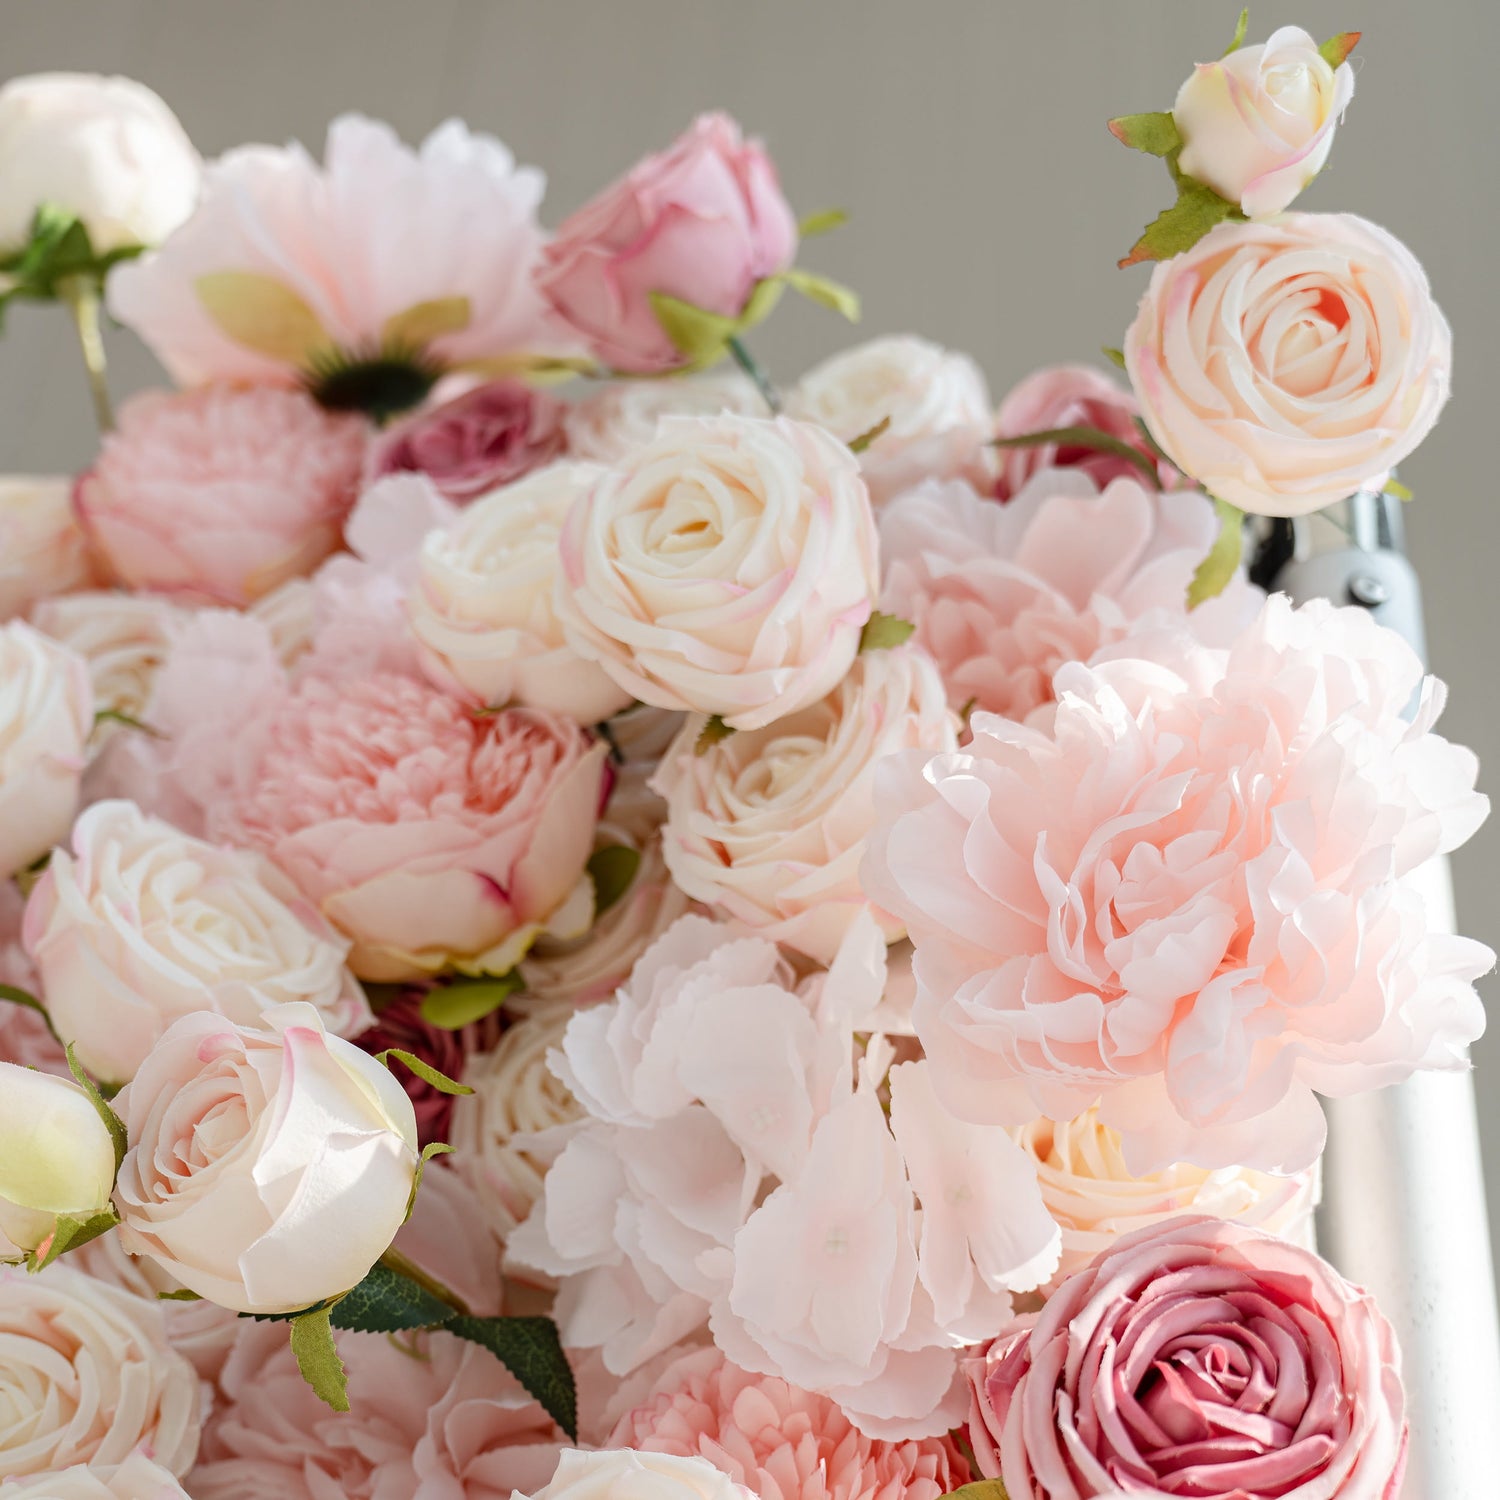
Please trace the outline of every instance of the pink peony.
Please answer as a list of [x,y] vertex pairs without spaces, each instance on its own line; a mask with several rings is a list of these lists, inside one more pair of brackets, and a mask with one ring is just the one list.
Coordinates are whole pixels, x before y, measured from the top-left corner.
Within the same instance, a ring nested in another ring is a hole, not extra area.
[[[1159,480],[1165,488],[1180,477],[1170,465],[1155,459],[1135,422],[1139,408],[1133,393],[1090,366],[1061,365],[1041,368],[1018,383],[1002,400],[995,421],[995,437],[1006,438],[1071,427],[1092,427],[1126,444],[1155,463]],[[1006,502],[1018,494],[1033,476],[1044,469],[1081,468],[1102,489],[1117,478],[1142,479],[1142,467],[1125,456],[1083,445],[1051,444],[998,449],[1000,470],[995,489],[996,498]]]
[[1394,1334],[1370,1298],[1312,1253],[1265,1233],[1213,1219],[1184,1218],[1127,1237],[1063,1284],[1038,1315],[1020,1320],[968,1362],[973,1399],[968,1435],[982,1474],[1000,1478],[1011,1500],[1091,1500],[1095,1497],[1192,1496],[1204,1500],[1392,1500],[1400,1490],[1406,1443],[1405,1405]]
[[893,501],[879,516],[885,570],[880,607],[916,624],[916,639],[933,656],[945,681],[949,704],[1022,719],[1053,699],[1052,679],[1063,663],[1086,660],[1148,628],[1188,626],[1202,639],[1226,647],[1254,614],[1261,593],[1237,576],[1222,595],[1185,614],[1190,578],[1212,544],[1217,525],[1211,506],[1195,494],[1158,496],[1130,477],[1113,479],[1101,493],[1087,471],[1049,470],[1039,474],[1004,508],[989,503],[964,484],[926,485]]
[[371,452],[370,471],[373,476],[412,471],[424,473],[445,498],[461,506],[491,490],[510,484],[557,458],[563,450],[562,403],[517,380],[500,380],[478,387],[440,405],[414,415],[381,437]]
[[739,126],[725,114],[704,114],[668,151],[645,158],[624,177],[565,221],[544,252],[536,283],[559,315],[585,339],[600,360],[622,371],[651,374],[679,367],[685,360],[659,322],[650,297],[658,292],[728,318],[740,315],[757,282],[790,268],[799,242],[796,220],[780,189],[774,166],[759,142],[743,140]]
[[74,500],[104,563],[121,584],[200,602],[243,606],[292,577],[308,573],[339,546],[341,527],[356,497],[366,444],[366,425],[357,417],[326,413],[301,392],[216,386],[189,392],[149,392],[126,402],[93,467],[80,479]]
[[[1322,1146],[1325,1124],[1313,1091],[1337,1095],[1393,1083],[1422,1068],[1460,1068],[1484,1018],[1471,984],[1494,960],[1481,944],[1432,930],[1421,895],[1401,879],[1431,857],[1460,845],[1487,815],[1487,800],[1474,792],[1475,757],[1431,732],[1445,696],[1401,638],[1359,610],[1316,601],[1296,610],[1278,594],[1228,652],[1200,646],[1185,635],[1156,660],[1126,656],[1058,673],[1055,717],[1047,729],[978,714],[970,746],[953,755],[888,760],[876,798],[885,815],[864,870],[871,899],[905,919],[915,946],[914,1024],[951,1108],[972,1120],[1021,1125],[1038,1113],[1065,1120],[1101,1100],[1100,1120],[1122,1132],[1129,1169],[1139,1174],[1182,1161],[1209,1167],[1238,1164],[1284,1173],[1309,1166]],[[1421,687],[1415,719],[1403,714]]]
[[895,1442],[872,1438],[857,1430],[834,1402],[773,1377],[750,1374],[727,1362],[717,1350],[707,1349],[683,1356],[661,1375],[653,1398],[624,1416],[605,1446],[706,1459],[763,1500],[936,1500],[968,1481],[968,1467],[947,1436]]

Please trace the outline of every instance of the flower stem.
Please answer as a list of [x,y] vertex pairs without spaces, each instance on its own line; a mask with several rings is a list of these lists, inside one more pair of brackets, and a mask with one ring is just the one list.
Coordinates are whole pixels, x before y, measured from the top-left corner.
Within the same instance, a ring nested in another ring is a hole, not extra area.
[[413,1281],[439,1300],[451,1307],[461,1316],[471,1316],[471,1310],[461,1297],[445,1285],[429,1275],[402,1253],[391,1246],[380,1256],[380,1263],[390,1270]]
[[738,336],[731,336],[728,341],[728,348],[736,363],[750,377],[773,416],[779,414],[782,408],[779,394],[769,377]]
[[77,275],[59,283],[59,293],[67,305],[73,318],[87,374],[97,422],[101,433],[108,432],[113,426],[113,413],[108,389],[105,351],[101,333],[99,288],[91,278]]

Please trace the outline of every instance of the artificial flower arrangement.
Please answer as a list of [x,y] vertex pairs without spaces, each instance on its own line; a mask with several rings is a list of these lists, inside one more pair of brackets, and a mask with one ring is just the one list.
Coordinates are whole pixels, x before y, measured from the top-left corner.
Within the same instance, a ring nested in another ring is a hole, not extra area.
[[[764,148],[712,114],[546,235],[540,174],[454,121],[411,150],[369,119],[336,120],[321,164],[299,148],[242,147],[204,168],[169,110],[139,84],[53,74],[0,89],[0,233],[5,297],[59,301],[74,314],[104,434],[87,473],[0,488],[0,1095],[0,1497],[745,1500],[1072,1500],[1105,1495],[1390,1500],[1407,1441],[1398,1351],[1381,1311],[1311,1248],[1325,1096],[1463,1065],[1484,1018],[1472,984],[1494,955],[1435,926],[1408,874],[1466,840],[1486,814],[1471,755],[1434,732],[1444,693],[1401,639],[1359,610],[1265,595],[1242,566],[1246,515],[1294,517],[1393,480],[1447,398],[1450,333],[1413,255],[1360,218],[1288,210],[1325,161],[1353,89],[1350,33],[1320,45],[1297,27],[1246,46],[1244,18],[1228,54],[1192,73],[1171,109],[1112,121],[1124,144],[1166,160],[1177,196],[1121,263],[1153,266],[1118,358],[1130,381],[1071,366],[1031,375],[995,407],[973,361],[913,337],[863,343],[779,391],[746,344],[787,291],[853,317],[853,294],[796,263],[801,242],[840,216],[797,222]],[[110,409],[100,303],[154,351],[176,384]]]

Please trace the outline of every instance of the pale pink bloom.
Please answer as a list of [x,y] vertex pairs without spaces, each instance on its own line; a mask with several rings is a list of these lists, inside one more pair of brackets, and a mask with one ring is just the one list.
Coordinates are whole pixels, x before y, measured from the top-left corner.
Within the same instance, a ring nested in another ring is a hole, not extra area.
[[1311,1252],[1260,1231],[1213,1219],[1188,1217],[1128,1236],[1062,1285],[1039,1314],[1020,1319],[967,1363],[973,1399],[967,1434],[983,1475],[1001,1478],[1011,1500],[1102,1500],[1122,1495],[1191,1495],[1211,1500],[1394,1500],[1400,1490],[1407,1436],[1400,1354],[1392,1331],[1371,1298]]
[[72,480],[62,477],[2,476],[0,480],[0,620],[29,612],[38,602],[88,586],[95,580],[95,565],[88,543],[72,505]]
[[476,1316],[496,1316],[507,1310],[501,1270],[501,1245],[485,1223],[484,1205],[453,1165],[454,1156],[437,1156],[426,1164],[411,1216],[395,1235],[394,1247],[425,1272],[458,1295]]
[[46,1475],[0,1483],[0,1500],[191,1500],[172,1473],[137,1451],[119,1465],[93,1466],[80,1463]]
[[753,1492],[729,1480],[716,1466],[701,1458],[621,1450],[596,1451],[565,1450],[549,1483],[529,1497],[517,1495],[511,1500],[619,1500],[625,1496],[635,1500],[754,1500]]
[[[28,1007],[0,1000],[0,1061],[11,1062],[66,1076],[68,1072],[63,1050],[52,1036],[43,1017]],[[13,880],[0,881],[0,982],[39,998],[41,992],[39,976],[26,953],[21,938],[25,902]]]
[[728,411],[749,417],[765,415],[765,403],[751,380],[736,369],[719,369],[709,373],[601,383],[566,409],[564,422],[569,454],[575,460],[615,465],[651,440],[663,415],[717,416]]
[[857,1429],[831,1399],[801,1389],[777,1377],[750,1374],[730,1364],[718,1350],[706,1349],[683,1356],[660,1375],[651,1399],[627,1413],[606,1441],[606,1446],[705,1459],[764,1500],[936,1500],[969,1480],[968,1467],[946,1435],[895,1443],[872,1438]]
[[758,141],[744,139],[736,122],[723,113],[705,114],[665,152],[649,156],[564,222],[544,252],[536,283],[553,307],[606,365],[632,373],[658,373],[687,363],[662,326],[650,299],[661,293],[726,318],[740,315],[758,282],[790,268],[798,245],[797,221],[781,190],[773,163]]
[[119,583],[196,602],[243,606],[292,577],[308,574],[340,544],[341,528],[357,494],[367,438],[367,426],[360,417],[325,412],[303,392],[215,385],[189,392],[146,392],[125,403],[92,468],[79,481],[74,501],[105,566]]
[[291,384],[309,375],[324,377],[324,399],[357,405],[360,392],[337,382],[338,369],[387,356],[410,371],[398,397],[414,403],[437,370],[558,342],[547,337],[545,309],[530,280],[544,239],[534,217],[545,186],[540,171],[518,167],[502,143],[452,119],[431,133],[416,151],[404,145],[389,127],[357,115],[342,115],[331,124],[321,167],[298,143],[281,148],[253,145],[234,149],[207,168],[198,209],[158,250],[113,272],[109,286],[109,309],[147,343],[180,385],[220,380]]
[[[974,1121],[1021,1125],[1039,1113],[1064,1120],[1100,1101],[1100,1120],[1122,1132],[1129,1169],[1140,1174],[1183,1161],[1207,1167],[1242,1164],[1284,1173],[1308,1167],[1322,1146],[1325,1124],[1313,1091],[1338,1095],[1395,1082],[1422,1068],[1459,1068],[1484,1019],[1471,983],[1494,962],[1482,944],[1432,931],[1422,897],[1400,877],[1465,841],[1487,814],[1487,800],[1474,792],[1475,757],[1431,732],[1445,696],[1401,638],[1358,609],[1273,598],[1227,652],[1182,639],[1166,654],[1066,666],[1057,676],[1057,709],[1046,727],[977,714],[971,744],[953,756],[892,758],[876,791],[883,818],[864,870],[871,898],[905,919],[915,945],[915,1025],[951,1108]],[[1420,686],[1415,719],[1403,717]]]
[[891,502],[879,516],[885,571],[880,608],[916,624],[915,640],[937,661],[952,708],[988,711],[1020,720],[1053,700],[1054,674],[1068,661],[1085,661],[1143,631],[1186,624],[1213,645],[1227,645],[1253,615],[1262,594],[1237,574],[1223,594],[1186,614],[1187,587],[1214,540],[1217,524],[1211,506],[1197,494],[1156,495],[1131,478],[1114,478],[1101,493],[1087,471],[1043,470],[1005,506],[994,505],[961,483],[923,485]]

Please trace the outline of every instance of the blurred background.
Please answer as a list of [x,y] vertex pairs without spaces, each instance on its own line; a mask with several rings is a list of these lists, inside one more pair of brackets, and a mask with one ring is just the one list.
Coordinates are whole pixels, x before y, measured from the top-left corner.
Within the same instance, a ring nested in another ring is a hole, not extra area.
[[[254,0],[0,0],[5,44],[0,76],[59,69],[131,74],[163,94],[207,157],[242,142],[301,139],[318,154],[328,119],[350,109],[384,118],[412,140],[453,114],[497,135],[550,179],[543,220],[552,225],[644,152],[665,145],[701,109],[722,106],[767,139],[798,212],[845,207],[852,223],[806,250],[804,262],[859,289],[866,313],[857,335],[823,311],[790,298],[753,344],[782,382],[852,338],[907,330],[971,352],[987,370],[996,397],[1037,364],[1098,357],[1101,344],[1118,344],[1148,272],[1113,267],[1170,194],[1164,168],[1115,144],[1104,127],[1109,115],[1168,107],[1191,62],[1221,53],[1232,32],[1239,0],[756,0]],[[1453,686],[1444,731],[1477,750],[1500,789],[1500,579],[1500,508],[1488,490],[1498,429],[1492,361],[1500,347],[1493,67],[1500,50],[1500,7],[1491,0],[1306,0],[1253,5],[1249,40],[1292,22],[1324,35],[1359,28],[1356,95],[1326,171],[1298,206],[1363,213],[1407,241],[1425,263],[1458,338],[1454,397],[1435,436],[1401,471],[1417,498],[1407,512],[1409,546],[1425,584],[1432,667]],[[69,471],[90,460],[95,432],[65,314],[20,306],[0,343],[0,468],[11,471]],[[1500,821],[1487,827],[1454,861],[1461,929],[1500,945]],[[1500,1232],[1500,1023],[1475,1051],[1488,1150],[1491,1219]],[[145,353],[119,333],[109,340],[116,397],[158,377]]]

